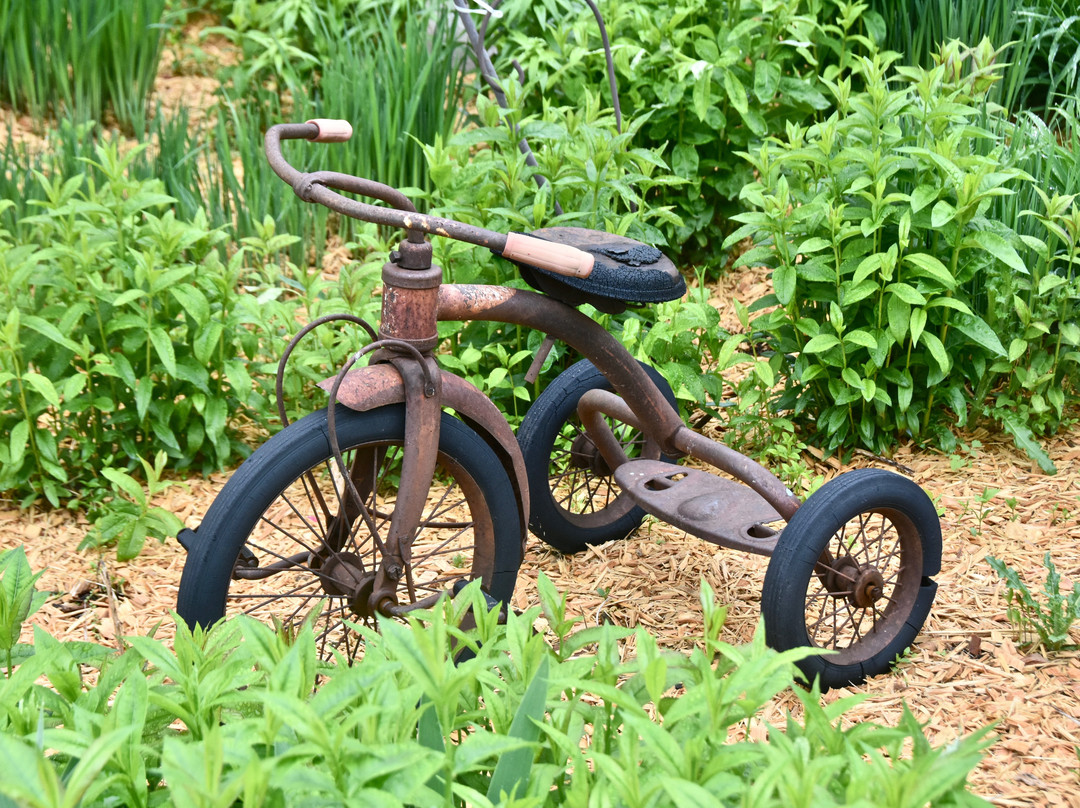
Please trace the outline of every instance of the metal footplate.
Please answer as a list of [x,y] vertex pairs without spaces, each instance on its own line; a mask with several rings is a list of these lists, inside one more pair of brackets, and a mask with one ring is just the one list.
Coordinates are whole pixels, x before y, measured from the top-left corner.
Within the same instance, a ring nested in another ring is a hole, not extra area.
[[783,524],[771,528],[770,523],[783,522],[781,515],[758,494],[747,486],[700,470],[652,460],[632,460],[618,467],[614,473],[616,482],[638,505],[651,514],[702,539],[729,548],[764,555],[771,555]]

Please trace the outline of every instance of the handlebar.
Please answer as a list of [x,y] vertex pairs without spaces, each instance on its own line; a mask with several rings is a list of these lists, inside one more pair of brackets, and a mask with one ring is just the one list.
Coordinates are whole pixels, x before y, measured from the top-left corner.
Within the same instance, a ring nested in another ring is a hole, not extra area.
[[[265,150],[270,166],[281,179],[288,183],[302,200],[320,204],[343,215],[380,225],[405,229],[411,242],[421,243],[426,235],[437,235],[485,247],[506,258],[560,274],[583,278],[591,273],[595,260],[591,254],[571,246],[516,233],[505,234],[443,218],[419,213],[411,201],[397,189],[368,179],[330,171],[302,172],[288,163],[281,150],[281,140],[300,139],[315,142],[345,142],[351,137],[352,127],[347,121],[328,119],[313,119],[301,124],[277,124],[270,127],[265,135]],[[357,194],[385,202],[389,208],[364,203],[341,195],[336,190]]]

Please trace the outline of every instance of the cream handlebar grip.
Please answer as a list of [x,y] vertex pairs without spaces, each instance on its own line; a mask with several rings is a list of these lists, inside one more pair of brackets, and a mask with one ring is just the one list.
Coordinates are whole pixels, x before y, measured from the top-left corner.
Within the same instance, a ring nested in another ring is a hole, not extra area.
[[311,140],[315,142],[344,142],[349,140],[354,132],[349,121],[338,119],[325,119],[321,118],[307,120],[305,123],[315,125],[318,129],[318,135]]
[[591,254],[572,246],[544,240],[518,233],[508,233],[506,239],[506,244],[502,252],[503,257],[551,271],[559,274],[582,278],[588,277],[593,268],[595,260]]

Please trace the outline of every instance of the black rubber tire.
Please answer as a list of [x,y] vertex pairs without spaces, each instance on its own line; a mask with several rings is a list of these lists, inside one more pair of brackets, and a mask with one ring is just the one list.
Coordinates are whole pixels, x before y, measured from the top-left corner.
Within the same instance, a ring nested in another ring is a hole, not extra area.
[[[352,657],[359,648],[355,633],[342,628],[340,621],[375,622],[350,610],[346,597],[325,591],[346,551],[362,561],[366,571],[377,569],[381,558],[362,519],[352,520],[347,543],[335,549],[343,556],[294,560],[325,544],[328,520],[312,493],[311,480],[316,479],[331,514],[341,512],[337,491],[344,490],[343,481],[329,472],[334,463],[328,436],[327,410],[321,410],[293,423],[254,452],[236,471],[213,502],[192,540],[179,587],[177,611],[190,626],[213,624],[227,614],[245,611],[268,622],[301,623],[306,611],[322,600],[324,609],[315,623],[322,642],[321,655],[330,657],[328,645],[336,645]],[[442,414],[437,476],[415,541],[410,568],[416,599],[449,589],[456,580],[482,578],[485,590],[498,601],[509,602],[523,554],[518,500],[503,466],[485,441],[457,418]],[[392,405],[361,413],[338,406],[336,413],[337,439],[355,479],[368,470],[378,482],[363,491],[378,532],[385,538],[399,483],[393,466],[404,435],[404,405]],[[234,566],[252,561],[251,552],[263,567],[277,559],[293,557],[293,566],[260,580],[239,580],[233,576]],[[409,597],[404,576],[398,588],[399,596]],[[357,572],[354,566],[345,568],[339,580]]]
[[934,503],[916,483],[880,468],[851,471],[827,483],[799,508],[781,534],[766,572],[762,594],[762,608],[767,642],[778,651],[809,645],[838,652],[803,659],[798,665],[810,683],[817,679],[822,690],[858,683],[889,670],[895,661],[911,646],[929,614],[937,586],[931,577],[940,571],[942,544],[940,523]]
[[[554,548],[569,554],[583,551],[587,547],[625,538],[641,524],[646,513],[619,490],[610,472],[587,468],[572,468],[569,450],[556,448],[556,439],[561,436],[566,442],[584,434],[577,413],[577,401],[592,389],[612,390],[610,383],[588,360],[581,360],[557,376],[531,406],[521,424],[517,434],[527,473],[531,504],[529,527],[536,536]],[[640,363],[671,405],[677,409],[675,397],[668,383],[653,367]],[[636,458],[664,459],[656,445],[648,440],[629,453]],[[624,424],[619,438],[628,446],[641,435]],[[556,493],[552,487],[569,477],[570,486]]]

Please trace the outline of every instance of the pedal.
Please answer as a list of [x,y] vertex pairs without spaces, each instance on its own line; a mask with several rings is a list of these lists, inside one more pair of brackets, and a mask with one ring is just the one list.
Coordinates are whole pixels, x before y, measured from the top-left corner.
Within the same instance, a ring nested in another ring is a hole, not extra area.
[[772,553],[782,526],[772,527],[772,523],[783,522],[783,518],[763,497],[747,486],[700,470],[652,460],[633,460],[618,467],[614,473],[615,481],[637,504],[649,513],[704,540],[729,548],[767,555]]

